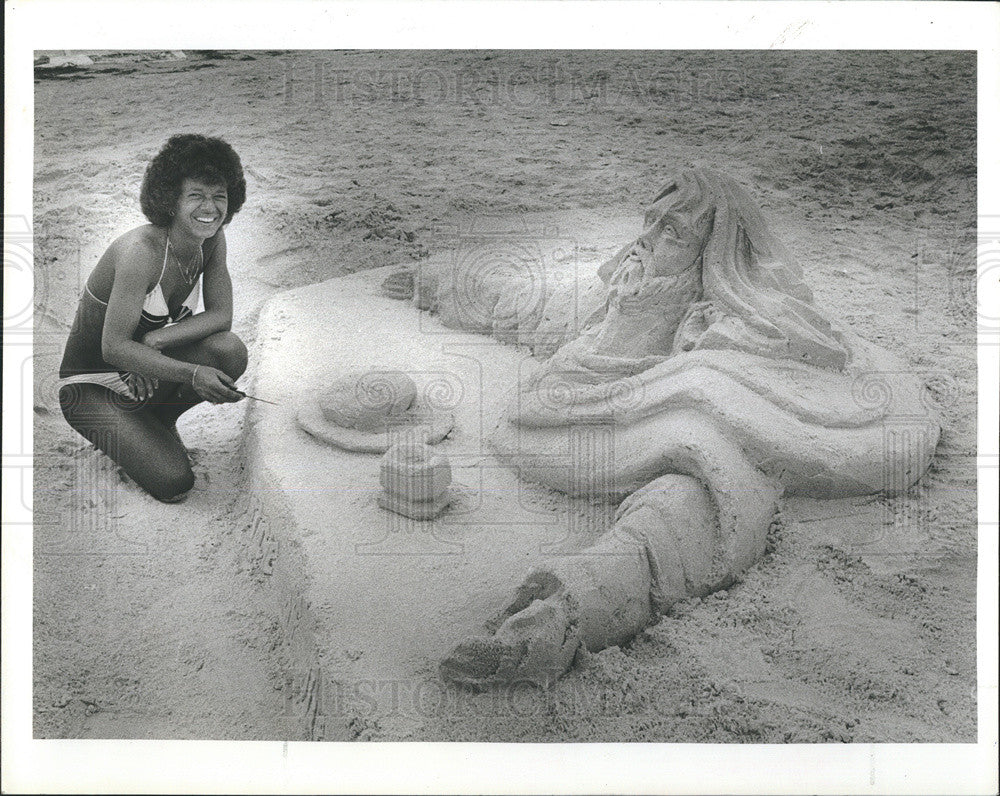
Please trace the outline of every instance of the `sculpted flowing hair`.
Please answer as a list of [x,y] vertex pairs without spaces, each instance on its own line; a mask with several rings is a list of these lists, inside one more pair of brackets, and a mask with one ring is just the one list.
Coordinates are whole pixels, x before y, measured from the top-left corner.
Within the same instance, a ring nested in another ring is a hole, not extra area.
[[[615,365],[625,359],[592,354],[584,345],[573,345],[567,353],[587,368],[596,368],[607,374],[648,366],[660,358],[695,350],[736,350],[775,359],[789,360],[842,372],[852,356],[844,334],[814,305],[812,293],[802,279],[802,269],[769,230],[756,203],[736,181],[704,168],[679,171],[664,185],[654,200],[683,215],[692,228],[707,230],[695,264],[700,274],[700,288],[679,322],[670,350],[653,352],[623,369]],[[596,332],[607,319],[609,280],[633,249],[631,241],[601,267],[592,283],[563,287],[556,279],[547,283],[529,268],[526,276],[511,276],[490,271],[469,273],[447,263],[421,268],[417,306],[438,312],[446,326],[483,332],[531,346],[534,352],[549,355]]]
[[[770,232],[756,203],[736,181],[707,169],[681,170],[666,183],[654,201],[669,197],[672,209],[683,213],[696,223],[708,221],[709,231],[702,250],[702,300],[692,305],[676,333],[672,353],[700,349],[734,349],[776,358],[789,359],[841,371],[850,357],[842,335],[814,305],[812,293],[802,279],[802,269]],[[613,261],[601,269],[608,275],[618,264]]]
[[[687,474],[707,485],[718,505],[718,520],[728,534],[765,533],[771,514],[754,515],[754,471],[780,483],[791,494],[832,497],[906,489],[926,470],[939,437],[939,425],[922,383],[897,357],[837,327],[816,308],[798,265],[770,233],[755,202],[732,179],[701,169],[681,172],[666,184],[657,197],[657,211],[667,207],[700,227],[701,243],[692,261],[701,294],[685,308],[668,351],[641,351],[634,358],[596,353],[593,343],[613,316],[606,314],[584,333],[563,345],[545,365],[524,379],[492,441],[524,477],[575,494],[595,494],[613,483],[615,494],[625,494],[664,474]],[[614,427],[613,454],[606,457],[605,474],[590,481],[573,476],[575,466],[553,467],[553,451],[564,450],[567,427],[600,422]],[[885,418],[907,431],[914,444],[885,446]],[[630,246],[601,268],[614,273],[629,254]]]

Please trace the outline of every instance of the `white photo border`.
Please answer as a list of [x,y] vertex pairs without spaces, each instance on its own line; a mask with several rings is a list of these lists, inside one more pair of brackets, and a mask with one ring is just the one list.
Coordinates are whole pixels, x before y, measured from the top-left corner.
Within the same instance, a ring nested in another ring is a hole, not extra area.
[[[674,744],[323,744],[267,742],[37,741],[31,734],[32,553],[30,533],[6,523],[30,521],[30,514],[15,516],[19,500],[4,501],[2,628],[3,789],[7,792],[174,792],[178,793],[395,792],[434,793],[480,792],[893,793],[988,793],[997,789],[997,488],[981,465],[979,483],[978,744],[883,744],[754,746]],[[978,215],[1000,216],[997,98],[1000,94],[1000,4],[967,2],[617,2],[456,0],[351,2],[254,0],[148,0],[140,3],[82,0],[21,0],[5,4],[5,213],[32,217],[33,51],[37,49],[479,49],[961,49],[978,51]],[[20,381],[30,345],[12,346],[4,339],[3,423],[4,493],[12,487],[8,463],[30,466],[32,408]],[[979,462],[998,452],[998,346],[979,342]],[[999,285],[980,284],[980,305],[1000,306]],[[5,293],[5,305],[25,298]]]

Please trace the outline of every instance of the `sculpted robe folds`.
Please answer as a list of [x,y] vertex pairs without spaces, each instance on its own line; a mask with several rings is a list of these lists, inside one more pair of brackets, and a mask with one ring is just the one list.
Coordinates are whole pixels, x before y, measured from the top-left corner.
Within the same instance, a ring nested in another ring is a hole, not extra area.
[[[448,678],[474,685],[525,675],[545,683],[567,666],[566,638],[593,650],[627,637],[674,600],[721,587],[760,558],[778,498],[784,493],[824,498],[906,490],[929,466],[941,430],[925,389],[897,358],[840,328],[816,307],[799,267],[768,230],[756,205],[736,182],[708,170],[690,170],[671,178],[647,211],[644,232],[602,267],[594,281],[576,285],[557,284],[544,291],[518,273],[483,275],[478,283],[456,289],[454,274],[422,273],[416,301],[450,324],[469,328],[469,300],[476,301],[476,329],[531,346],[537,354],[555,353],[518,389],[492,437],[496,451],[524,478],[570,493],[622,499],[615,531],[565,570],[530,575],[494,637],[461,645],[442,668]],[[573,632],[542,639],[550,626]],[[497,644],[510,654],[497,664]],[[566,596],[554,610],[553,597]]]

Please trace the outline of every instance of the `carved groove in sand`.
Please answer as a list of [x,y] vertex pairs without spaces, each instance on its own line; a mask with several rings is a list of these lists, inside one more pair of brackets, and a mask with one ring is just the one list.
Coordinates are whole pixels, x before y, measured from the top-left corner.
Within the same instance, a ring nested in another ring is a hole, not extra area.
[[[757,206],[736,182],[708,170],[689,170],[671,178],[646,212],[644,231],[582,285],[546,284],[543,302],[536,301],[537,281],[499,273],[486,274],[472,289],[478,306],[492,307],[490,332],[550,357],[535,377],[522,384],[491,441],[524,478],[573,494],[598,494],[621,502],[613,529],[592,547],[554,567],[530,573],[507,608],[487,626],[492,633],[462,641],[440,665],[444,678],[476,688],[519,679],[547,685],[570,667],[580,647],[593,651],[626,641],[677,600],[723,588],[761,557],[778,500],[784,493],[828,498],[907,489],[929,466],[941,430],[919,383],[894,356],[841,328],[817,308],[800,269],[768,229]],[[428,268],[415,275],[415,304],[438,313],[446,325],[460,326],[471,285],[458,286],[448,270]],[[601,423],[615,430],[608,456],[590,461],[584,471],[553,452],[564,449],[569,428]]]

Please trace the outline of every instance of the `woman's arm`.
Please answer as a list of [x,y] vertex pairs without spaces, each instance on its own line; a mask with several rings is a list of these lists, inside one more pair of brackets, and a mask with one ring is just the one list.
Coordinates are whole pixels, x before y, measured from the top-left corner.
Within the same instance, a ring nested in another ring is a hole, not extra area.
[[151,276],[149,251],[139,242],[115,258],[114,266],[114,281],[108,303],[102,335],[102,355],[107,362],[119,368],[146,377],[133,390],[135,397],[142,401],[152,392],[146,380],[151,378],[180,383],[189,383],[199,396],[214,403],[234,402],[242,399],[243,395],[237,391],[231,378],[224,372],[206,365],[196,365],[168,357],[151,347],[131,339],[140,319],[142,307]]
[[114,258],[114,279],[107,307],[102,335],[102,356],[106,361],[122,370],[136,372],[149,377],[175,382],[190,382],[195,366],[163,355],[158,351],[132,339],[140,318],[143,304],[151,277],[150,258],[148,248],[143,242],[135,242]]
[[205,263],[203,281],[203,293],[204,311],[164,328],[152,331],[143,337],[143,343],[157,350],[163,350],[196,342],[218,332],[231,330],[233,308],[232,295],[232,285],[226,262],[227,252],[224,230],[220,230],[217,234],[211,251]]

